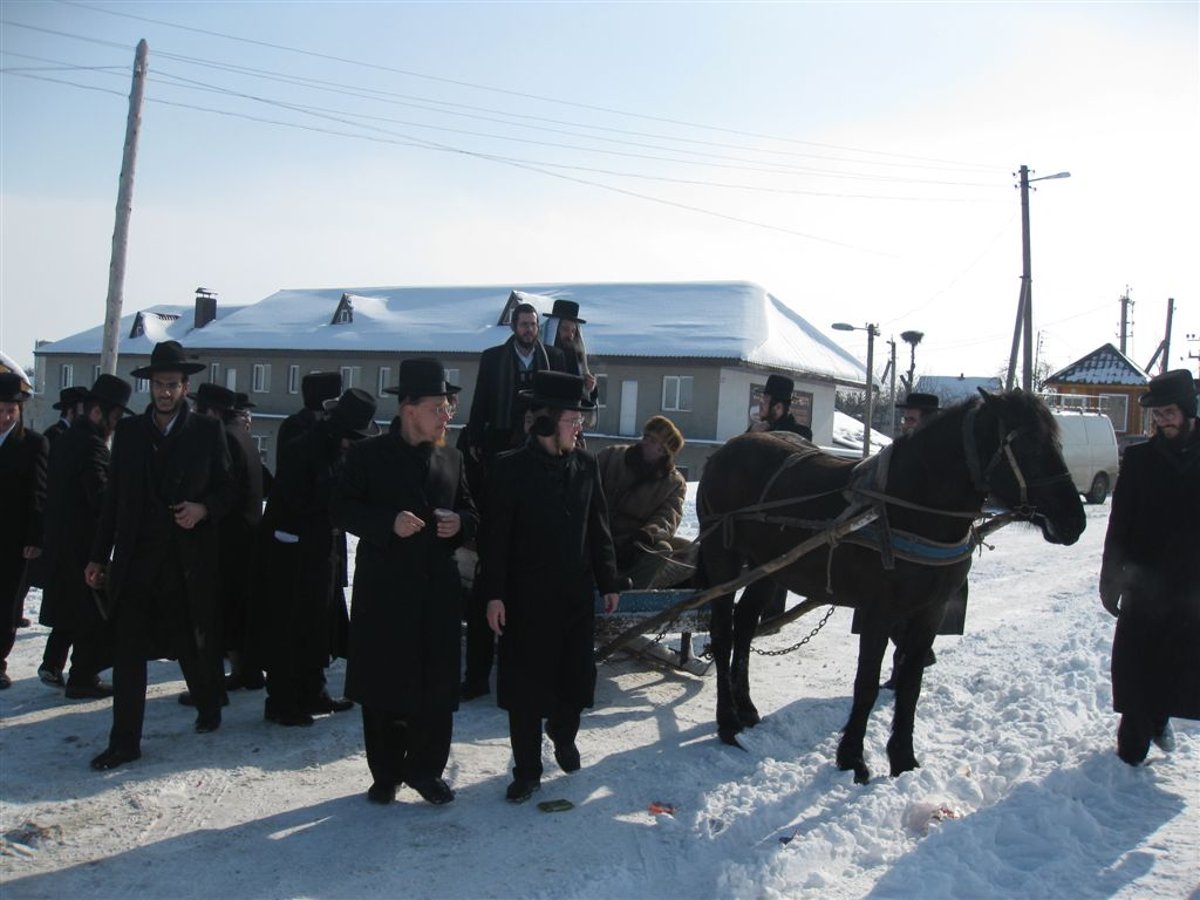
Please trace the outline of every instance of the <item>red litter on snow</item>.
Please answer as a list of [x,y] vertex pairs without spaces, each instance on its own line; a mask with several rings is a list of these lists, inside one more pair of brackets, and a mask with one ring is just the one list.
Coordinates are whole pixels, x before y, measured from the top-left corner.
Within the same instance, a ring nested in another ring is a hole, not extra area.
[[651,802],[648,806],[648,812],[655,815],[661,814],[674,815],[676,810],[675,806],[667,803]]

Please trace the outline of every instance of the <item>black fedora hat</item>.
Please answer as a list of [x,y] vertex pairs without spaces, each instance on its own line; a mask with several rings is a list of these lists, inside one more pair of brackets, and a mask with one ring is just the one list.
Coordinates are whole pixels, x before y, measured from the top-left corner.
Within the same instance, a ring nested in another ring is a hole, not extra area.
[[1185,369],[1178,369],[1169,371],[1151,379],[1148,391],[1140,396],[1139,405],[1146,408],[1160,407],[1175,404],[1188,418],[1194,418],[1197,414],[1197,396],[1195,384],[1191,372]]
[[371,437],[379,434],[381,429],[374,419],[376,408],[375,398],[366,391],[355,388],[349,388],[339,398],[326,401],[324,405],[329,422],[340,435],[355,438]]
[[794,382],[791,378],[778,374],[770,374],[763,390],[764,394],[778,401],[790,403],[794,389]]
[[133,410],[129,409],[127,405],[132,391],[131,385],[120,377],[106,373],[101,373],[97,378],[91,389],[85,392],[84,402],[90,402],[94,401],[106,406],[122,409],[127,414],[134,414]]
[[234,409],[239,411],[255,409],[258,406],[250,400],[249,395],[244,392],[236,392],[235,395]]
[[326,401],[335,399],[340,395],[342,388],[342,380],[340,372],[325,372],[311,372],[303,377],[301,384],[301,389],[305,408],[314,411],[322,410]]
[[59,401],[51,406],[53,409],[63,411],[73,408],[77,404],[83,401],[88,393],[88,388],[81,386],[73,386],[61,390]]
[[26,383],[15,372],[0,372],[0,402],[10,402],[22,403],[30,398],[31,394]]
[[581,376],[556,371],[538,370],[533,373],[533,389],[520,391],[519,396],[525,400],[531,409],[551,408],[577,410],[591,410],[595,408],[595,403],[585,396],[585,382]]
[[196,392],[188,395],[193,400],[207,408],[215,409],[221,411],[233,411],[236,397],[234,392],[218,384],[210,382],[201,383]]
[[147,378],[156,372],[167,371],[177,371],[182,373],[185,377],[203,370],[207,367],[203,363],[189,362],[184,349],[178,341],[169,340],[155,344],[151,354],[150,363],[132,371],[130,375],[136,378]]
[[910,392],[904,400],[895,404],[896,409],[917,409],[928,412],[938,410],[940,405],[940,401],[938,396],[933,394],[920,392]]
[[446,382],[444,368],[438,360],[433,358],[413,358],[403,360],[400,365],[398,385],[384,389],[384,393],[416,398],[428,396],[439,396],[456,394],[461,391],[460,387]]
[[564,299],[556,299],[553,304],[552,310],[550,316],[556,317],[562,319],[572,320],[580,324],[586,324],[586,320],[579,318],[579,307],[578,302]]

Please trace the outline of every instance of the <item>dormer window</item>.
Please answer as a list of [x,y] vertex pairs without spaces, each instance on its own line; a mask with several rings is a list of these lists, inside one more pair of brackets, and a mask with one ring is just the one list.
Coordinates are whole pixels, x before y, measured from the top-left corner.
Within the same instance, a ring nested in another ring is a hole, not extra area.
[[498,325],[507,326],[511,325],[512,318],[515,307],[520,304],[522,300],[515,291],[511,291],[505,306],[502,311],[499,321],[497,323]]
[[141,337],[144,333],[144,321],[142,312],[138,312],[135,316],[129,337],[134,338]]
[[348,324],[353,322],[353,307],[349,293],[344,293],[341,298],[332,319],[331,324],[335,325],[342,324]]

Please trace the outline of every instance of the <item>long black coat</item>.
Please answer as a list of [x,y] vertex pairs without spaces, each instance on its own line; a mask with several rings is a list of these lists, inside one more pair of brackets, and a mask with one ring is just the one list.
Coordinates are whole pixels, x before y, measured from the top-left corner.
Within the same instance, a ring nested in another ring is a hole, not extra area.
[[[344,536],[335,532],[330,509],[333,490],[344,459],[339,438],[324,420],[296,438],[280,461],[261,524],[264,574],[263,596],[267,598],[265,657],[267,670],[300,667],[325,667],[332,655],[345,656],[344,638],[347,621],[343,589],[345,581],[346,553]],[[276,531],[297,537],[299,542],[286,543],[277,538]]]
[[[515,399],[519,386],[518,362],[514,350],[514,338],[510,338],[502,344],[487,349],[482,353],[468,421],[464,430],[463,439],[469,446],[479,448],[485,460],[489,461],[497,454],[514,448],[514,437],[523,434],[523,411]],[[565,354],[558,348],[544,345],[539,341],[535,346],[532,371],[548,368],[552,371],[567,372],[568,366]],[[544,366],[541,355],[543,349],[546,355]],[[460,442],[459,449],[466,449]]]
[[1121,590],[1121,603],[1112,652],[1113,703],[1115,711],[1200,719],[1200,421],[1195,421],[1189,442],[1182,451],[1173,451],[1161,436],[1126,449],[1113,495],[1101,577],[1110,590]]
[[[195,633],[199,641],[219,641],[217,599],[219,563],[218,524],[230,510],[233,500],[229,455],[221,422],[194,413],[184,404],[168,436],[162,437],[154,423],[152,403],[143,414],[121,420],[114,434],[108,487],[92,548],[91,561],[108,565],[107,599],[110,616],[126,622],[117,632],[138,637],[148,658],[178,656],[182,637]],[[135,602],[145,595],[139,588],[152,584],[163,565],[177,565],[182,574],[186,596],[148,608]],[[191,530],[175,525],[171,506],[185,500],[205,504],[208,515]]]
[[88,562],[108,480],[110,453],[100,428],[83,415],[54,443],[50,456],[45,529],[46,576],[39,618],[41,624],[50,627],[62,627],[75,631],[100,627],[102,623],[95,596],[84,580],[84,570]]
[[[415,447],[404,442],[396,419],[388,433],[356,444],[350,449],[332,504],[335,524],[358,537],[351,618],[351,647],[345,685],[346,695],[364,705],[398,714],[443,712],[457,710],[463,590],[453,552],[463,541],[474,537],[478,521],[475,505],[468,490],[461,453],[451,448]],[[453,539],[437,538],[433,509],[450,509],[460,515],[463,527]],[[393,532],[394,518],[405,509],[427,522],[425,528],[403,540]]]
[[224,649],[244,651],[254,642],[247,639],[249,609],[258,593],[258,526],[262,518],[263,468],[252,438],[239,423],[225,424],[226,440],[231,462],[230,475],[234,487],[233,506],[220,524],[221,588],[224,640]]
[[616,592],[619,586],[606,502],[595,458],[583,450],[555,458],[532,439],[525,447],[497,457],[480,547],[484,597],[505,602],[506,625],[499,642],[498,703],[502,708],[551,715],[563,707],[581,709],[593,705],[595,674],[593,638],[595,586],[603,593]]
[[281,424],[277,435],[276,452],[276,469],[282,464],[290,446],[295,440],[313,429],[320,420],[316,411],[306,408],[302,409],[286,417]]
[[47,441],[41,433],[25,428],[19,421],[0,447],[0,557],[0,589],[4,594],[0,608],[5,614],[12,608],[27,563],[23,555],[24,547],[43,547],[43,514],[47,485]]

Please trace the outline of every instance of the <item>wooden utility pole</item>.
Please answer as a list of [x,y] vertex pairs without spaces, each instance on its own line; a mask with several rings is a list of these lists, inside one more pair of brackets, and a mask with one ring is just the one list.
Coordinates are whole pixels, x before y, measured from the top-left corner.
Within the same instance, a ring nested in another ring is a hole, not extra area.
[[1120,297],[1121,309],[1119,344],[1119,349],[1123,355],[1127,353],[1127,346],[1129,323],[1129,310],[1134,304],[1129,295],[1131,289],[1127,286],[1124,294]]
[[116,211],[100,363],[102,373],[116,374],[119,328],[123,303],[123,291],[129,222],[131,213],[133,185],[147,65],[148,47],[146,40],[141,39],[136,50]]
[[1156,349],[1154,355],[1144,369],[1148,374],[1161,354],[1160,374],[1165,373],[1169,367],[1169,361],[1170,341],[1172,326],[1174,302],[1173,298],[1168,298],[1167,307],[1166,327],[1164,337]]

